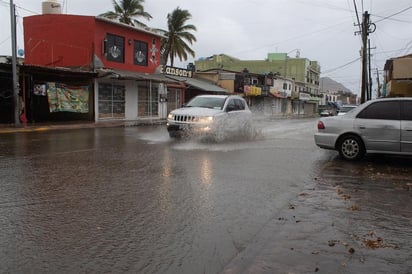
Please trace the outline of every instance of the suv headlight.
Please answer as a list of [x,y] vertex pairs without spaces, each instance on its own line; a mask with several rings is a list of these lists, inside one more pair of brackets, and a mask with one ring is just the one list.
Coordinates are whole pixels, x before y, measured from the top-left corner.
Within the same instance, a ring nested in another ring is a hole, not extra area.
[[174,118],[174,115],[171,113],[169,113],[167,118],[171,120],[175,119]]
[[202,117],[199,117],[199,122],[202,123],[209,123],[213,122],[214,118],[213,116],[206,116]]

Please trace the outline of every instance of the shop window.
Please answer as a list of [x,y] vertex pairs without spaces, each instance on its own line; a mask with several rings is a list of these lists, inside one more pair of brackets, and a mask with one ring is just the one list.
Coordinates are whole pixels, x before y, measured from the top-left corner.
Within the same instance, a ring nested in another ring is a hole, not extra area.
[[147,66],[148,64],[148,47],[147,43],[140,41],[136,41],[135,39],[134,44],[134,64],[142,66]]
[[105,84],[99,84],[98,99],[98,104],[99,118],[111,118],[120,119],[125,117],[125,88],[123,85],[119,85]]
[[124,37],[111,34],[107,34],[106,39],[106,46],[105,50],[106,58],[109,61],[124,63]]

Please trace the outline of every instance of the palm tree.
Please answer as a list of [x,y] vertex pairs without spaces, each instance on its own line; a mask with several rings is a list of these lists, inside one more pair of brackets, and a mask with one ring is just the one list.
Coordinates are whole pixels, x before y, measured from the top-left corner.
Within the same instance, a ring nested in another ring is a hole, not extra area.
[[174,58],[177,57],[181,60],[188,60],[188,54],[194,57],[195,53],[189,46],[187,42],[191,44],[196,41],[196,37],[189,31],[196,31],[196,26],[189,24],[185,25],[186,21],[191,20],[191,14],[187,10],[183,10],[177,7],[172,13],[167,15],[168,30],[164,32],[166,38],[162,39],[161,50],[162,56],[165,65],[170,57],[171,67],[174,63]]
[[113,19],[125,24],[133,26],[139,25],[138,26],[146,27],[146,25],[135,18],[139,17],[143,17],[149,21],[152,17],[149,13],[145,12],[144,9],[143,4],[145,0],[113,0],[114,11],[109,11],[99,15],[113,20]]

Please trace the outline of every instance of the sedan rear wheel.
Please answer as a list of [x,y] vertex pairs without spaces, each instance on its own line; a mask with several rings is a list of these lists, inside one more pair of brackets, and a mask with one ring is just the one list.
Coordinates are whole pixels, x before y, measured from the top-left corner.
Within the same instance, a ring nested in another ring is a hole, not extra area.
[[361,159],[364,155],[365,154],[365,150],[364,145],[362,141],[358,136],[352,135],[348,135],[341,138],[338,144],[338,150],[341,157],[347,160],[357,160]]

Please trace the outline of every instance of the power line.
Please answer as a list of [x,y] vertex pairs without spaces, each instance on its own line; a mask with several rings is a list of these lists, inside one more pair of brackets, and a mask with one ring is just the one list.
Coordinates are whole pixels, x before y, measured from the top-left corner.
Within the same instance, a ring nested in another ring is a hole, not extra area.
[[334,68],[327,70],[323,72],[322,73],[326,74],[331,73],[335,71],[345,67],[354,63],[360,60],[360,57],[357,57],[357,58],[349,62]]
[[[21,10],[25,11],[29,13],[31,13],[35,15],[38,15],[39,13],[35,11],[30,10],[17,5],[14,5],[16,9],[17,8]],[[9,7],[10,5],[9,1],[1,0],[0,1],[0,3],[4,3],[5,4]]]
[[359,26],[359,32],[363,31],[361,29],[361,25],[358,12],[357,9],[356,2],[357,1],[353,0],[355,11],[356,16],[357,20],[357,26]]
[[4,39],[4,40],[0,42],[0,46],[1,45],[6,42],[9,41],[10,37],[9,35],[8,37]]
[[412,9],[412,6],[408,6],[410,7],[405,8],[400,11],[388,16],[382,18],[382,19],[375,21],[375,23],[377,23],[390,18],[396,15],[398,15],[410,9]]
[[313,35],[326,31],[330,29],[334,29],[335,27],[340,26],[344,23],[342,22],[340,22],[333,25],[327,27],[303,34],[298,34],[300,35],[293,36],[282,41],[276,42],[273,43],[260,46],[260,47],[242,50],[237,52],[237,54],[253,51],[265,48],[273,47],[280,44],[288,42],[294,40],[301,39],[304,37],[312,36]]

